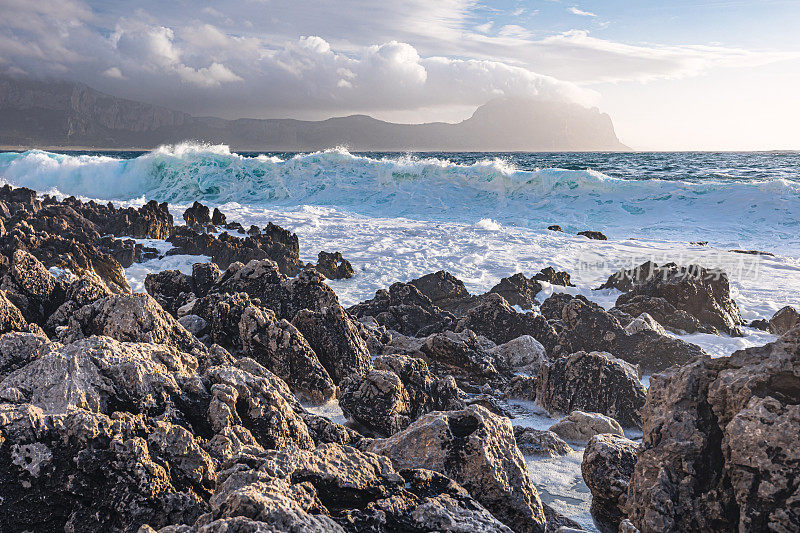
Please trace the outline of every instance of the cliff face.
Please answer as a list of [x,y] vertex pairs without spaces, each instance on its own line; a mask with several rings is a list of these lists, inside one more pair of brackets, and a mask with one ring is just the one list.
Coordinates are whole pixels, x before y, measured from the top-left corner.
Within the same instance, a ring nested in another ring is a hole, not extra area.
[[0,78],[0,146],[78,146],[102,148],[151,148],[160,144],[191,140],[229,144],[233,149],[298,151],[315,150],[342,145],[354,150],[510,151],[627,150],[616,137],[611,120],[607,115],[573,104],[516,99],[498,99],[479,107],[472,117],[458,124],[437,123],[414,125],[394,124],[359,115],[318,121],[302,121],[287,119],[250,119],[228,120],[211,117],[198,117],[165,108],[110,96],[80,84]]

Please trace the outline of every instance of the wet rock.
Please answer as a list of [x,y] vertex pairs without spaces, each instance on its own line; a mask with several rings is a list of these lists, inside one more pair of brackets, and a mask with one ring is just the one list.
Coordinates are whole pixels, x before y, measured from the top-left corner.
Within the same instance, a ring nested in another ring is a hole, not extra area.
[[[270,259],[250,261],[246,264],[238,263],[231,264],[216,280],[215,284],[209,289],[210,293],[215,292],[232,294],[243,292],[253,298],[257,298],[264,302],[280,301],[280,285],[288,279],[285,275],[281,274],[277,264]],[[272,303],[269,307],[278,312],[276,305]]]
[[[707,269],[694,265],[680,267],[672,263],[661,266],[648,262],[630,271],[621,271],[611,277],[604,286],[630,287],[629,292],[620,296],[617,301],[617,306],[621,307],[639,297],[651,298],[661,298],[678,311],[682,311],[694,318],[709,331],[726,333],[732,335],[742,335],[738,326],[745,324],[735,303],[731,298],[728,278],[724,271],[713,269]],[[650,314],[663,325],[669,325],[672,321],[666,317],[660,316],[655,305],[652,309],[642,308],[641,298],[639,298],[639,309]],[[664,307],[660,302],[657,307]]]
[[356,324],[359,330],[359,334],[365,342],[368,349],[371,355],[377,355],[383,352],[387,343],[391,342],[392,336],[384,326],[379,325],[373,317],[364,317],[359,319]]
[[492,288],[489,292],[498,294],[504,298],[510,305],[519,307],[528,310],[533,308],[536,304],[535,297],[542,289],[542,285],[535,280],[527,278],[521,273],[517,273],[510,277],[506,278],[502,278],[500,282]]
[[488,294],[480,305],[469,311],[466,316],[458,321],[456,331],[471,330],[478,334],[486,337],[497,344],[504,344],[523,335],[530,335],[544,346],[549,353],[557,342],[557,337],[554,329],[547,321],[544,316],[532,313],[517,313],[500,295]]
[[571,413],[554,424],[550,427],[550,431],[569,442],[580,443],[582,444],[587,442],[596,435],[609,434],[620,436],[624,436],[622,428],[616,420],[610,417],[597,413],[589,413],[577,410]]
[[434,412],[423,416],[406,429],[388,438],[375,440],[367,447],[369,451],[389,457],[395,468],[423,468],[444,474],[458,482],[496,517],[515,531],[545,531],[545,515],[538,493],[529,478],[523,457],[516,445],[510,420],[492,414],[482,407],[473,406],[460,411]]
[[98,300],[77,310],[70,318],[67,328],[59,334],[59,338],[66,343],[94,335],[104,335],[120,341],[133,342],[143,342],[173,346],[184,352],[199,354],[206,354],[207,348],[184,328],[151,297],[145,294],[135,294],[127,296],[113,296]]
[[195,201],[191,207],[184,211],[183,218],[187,226],[192,227],[199,226],[201,228],[212,224],[209,208],[199,202]]
[[547,227],[548,230],[553,231],[559,232],[563,232],[563,230],[560,225],[551,225]]
[[587,237],[587,238],[595,240],[602,240],[604,241],[608,239],[602,232],[590,230],[586,230],[584,231],[578,232],[578,235]]
[[56,335],[59,327],[66,327],[72,314],[82,307],[102,298],[110,297],[114,294],[111,291],[99,277],[95,276],[84,275],[71,281],[67,286],[65,299],[64,303],[49,316],[44,327],[46,332],[52,336]]
[[736,352],[729,357],[700,359],[689,365],[673,368],[651,378],[647,403],[642,410],[644,436],[630,484],[626,507],[629,520],[640,530],[792,531],[800,528],[800,511],[795,503],[800,485],[800,447],[797,442],[800,419],[800,330],[794,329],[773,343]]
[[552,431],[544,431],[531,428],[516,426],[514,430],[515,439],[518,447],[522,454],[544,457],[557,457],[571,453],[573,450],[564,440]]
[[638,445],[625,437],[607,434],[592,436],[586,447],[581,465],[582,477],[592,493],[591,515],[604,530],[617,531],[621,520],[625,518],[624,510],[630,481],[636,462]]
[[538,378],[538,402],[547,410],[554,413],[567,413],[577,410],[600,413],[618,420],[623,426],[640,426],[639,409],[645,404],[646,390],[639,380],[638,372],[629,364],[607,353],[597,352],[578,352],[568,356],[560,358],[541,368]]
[[252,358],[284,380],[294,393],[307,401],[319,404],[330,400],[337,395],[337,388],[327,371],[320,362],[316,354],[301,333],[291,324],[285,320],[279,320],[271,310],[263,309],[251,305],[244,309],[238,326],[244,354]]
[[774,253],[758,250],[748,250],[732,249],[728,252],[743,254],[752,255],[757,255],[773,257],[776,255]]
[[537,281],[545,281],[554,285],[567,286],[574,286],[570,280],[570,276],[567,272],[561,271],[557,271],[552,267],[546,267],[538,273],[534,275],[533,279]]
[[640,265],[631,269],[622,269],[611,275],[606,282],[601,285],[597,290],[606,289],[616,289],[625,292],[632,290],[634,286],[643,284],[661,273],[660,268],[655,262],[648,261]]
[[763,319],[758,319],[751,321],[748,327],[765,331],[769,331],[769,320]]
[[199,338],[207,330],[208,324],[202,317],[193,314],[189,314],[180,317],[177,322],[193,335]]
[[351,374],[362,376],[372,368],[372,363],[370,355],[365,343],[358,333],[358,328],[342,307],[337,304],[316,312],[306,309],[299,311],[291,322],[302,334],[307,340],[321,362],[333,379],[336,384]]
[[215,207],[211,219],[211,223],[215,226],[225,226],[227,223],[226,217],[219,209]]
[[782,335],[800,324],[800,313],[798,313],[796,309],[790,306],[786,306],[775,313],[775,314],[769,321],[768,331],[776,335]]
[[45,336],[40,334],[32,333],[11,332],[0,335],[0,382],[6,376],[12,372],[26,365],[38,356],[43,348],[49,343],[49,339]]
[[455,333],[451,331],[430,335],[422,345],[420,351],[431,365],[441,373],[450,373],[481,385],[500,376],[500,371],[496,365],[495,355],[491,353],[490,349],[495,347],[493,343],[469,330],[464,330],[459,333]]
[[318,255],[318,261],[315,268],[326,277],[330,279],[345,279],[350,278],[354,275],[354,271],[350,262],[343,258],[340,252],[329,253],[322,251]]
[[478,304],[478,298],[469,294],[463,282],[451,274],[445,271],[438,271],[413,280],[409,284],[417,288],[421,293],[429,298],[434,305],[457,316],[462,316],[466,311]]
[[[326,284],[322,275],[312,268],[308,268],[292,279],[286,281],[281,284],[280,303],[280,315],[284,318],[291,321],[300,310],[309,310],[315,312],[324,312],[328,309],[335,308],[335,315],[341,315],[345,314],[334,291]],[[263,300],[264,305],[273,309],[278,312],[273,306],[277,307],[277,303],[273,303],[268,300]],[[348,324],[352,321],[348,317]]]
[[135,263],[140,263],[158,257],[158,249],[151,247],[147,247],[130,239],[117,239],[110,235],[99,238],[98,245],[98,249],[102,252],[111,256],[118,262],[122,268],[128,268]]
[[184,274],[178,270],[165,270],[154,274],[147,274],[144,283],[145,289],[149,295],[153,297],[167,312],[176,317],[178,316],[178,309],[186,304],[195,297],[192,276]]
[[489,349],[489,352],[494,356],[500,367],[508,369],[513,372],[523,372],[535,376],[537,375],[541,366],[549,361],[544,347],[535,339],[528,335],[522,335],[501,345]]

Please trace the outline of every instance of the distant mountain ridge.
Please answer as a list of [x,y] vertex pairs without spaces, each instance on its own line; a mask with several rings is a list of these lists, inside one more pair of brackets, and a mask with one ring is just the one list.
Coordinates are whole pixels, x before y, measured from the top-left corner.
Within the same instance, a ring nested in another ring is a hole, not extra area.
[[305,121],[290,119],[224,119],[212,117],[199,117],[166,108],[111,96],[81,84],[66,82],[49,82],[0,77],[0,146],[33,147],[141,148],[148,149],[164,144],[190,140],[226,144],[239,151],[307,151],[343,146],[355,151],[607,151],[629,150],[617,139],[610,116],[575,104],[546,101],[500,98],[479,107],[471,117],[459,123],[395,124],[360,115],[333,118],[320,121]]

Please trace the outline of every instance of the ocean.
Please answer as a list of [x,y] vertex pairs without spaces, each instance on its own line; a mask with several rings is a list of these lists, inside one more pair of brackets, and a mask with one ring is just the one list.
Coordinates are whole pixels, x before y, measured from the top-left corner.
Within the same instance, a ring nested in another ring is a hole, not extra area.
[[[0,152],[0,183],[30,187],[37,191],[137,206],[152,199],[168,203],[176,221],[195,199],[222,210],[231,221],[262,226],[271,221],[299,234],[302,260],[313,262],[319,250],[341,251],[357,271],[352,279],[328,281],[345,307],[371,297],[377,289],[443,269],[463,280],[470,292],[483,293],[504,277],[521,271],[529,276],[548,265],[569,272],[576,287],[547,286],[538,297],[541,301],[557,290],[580,294],[608,308],[614,305],[618,290],[596,290],[616,269],[633,267],[647,260],[723,268],[730,277],[732,294],[746,319],[768,318],[781,307],[800,303],[800,152],[708,153],[350,153],[343,149],[301,154],[271,153],[233,153],[226,147],[187,143],[146,152]],[[580,476],[581,449],[558,460],[527,458],[529,471],[544,500],[591,530],[590,495]],[[776,337],[752,328],[744,328],[744,338],[701,334],[679,336],[697,344],[713,356],[725,356],[740,348],[766,344]],[[167,256],[125,269],[134,291],[143,291],[147,273],[174,268],[189,273],[198,256]],[[532,405],[520,405],[515,424],[546,428],[555,421]],[[607,234],[609,241],[589,240],[576,232],[593,229]],[[774,255],[735,253],[732,249],[761,250]],[[166,251],[168,242],[142,241]],[[341,414],[336,405],[326,407],[326,414]],[[561,225],[564,233],[547,230],[551,224]]]

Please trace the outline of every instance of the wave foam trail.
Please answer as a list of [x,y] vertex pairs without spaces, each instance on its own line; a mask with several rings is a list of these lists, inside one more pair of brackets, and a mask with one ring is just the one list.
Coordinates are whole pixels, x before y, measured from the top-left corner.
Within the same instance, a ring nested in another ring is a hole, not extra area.
[[104,156],[68,155],[37,151],[0,154],[0,176],[11,185],[105,200],[129,200],[142,197],[179,204],[199,200],[214,204],[231,202],[279,207],[310,205],[331,206],[369,216],[384,216],[477,223],[486,218],[502,224],[536,227],[558,222],[567,232],[596,227],[612,235],[709,240],[722,235],[724,243],[739,244],[762,243],[765,236],[780,244],[798,246],[797,228],[800,221],[800,183],[785,180],[753,181],[722,179],[683,181],[617,179],[592,170],[566,170],[554,168],[520,171],[502,159],[486,159],[466,166],[439,159],[407,156],[379,158],[352,155],[342,148],[284,158],[269,156],[246,157],[231,152],[226,146],[185,143],[159,148],[130,160]]

